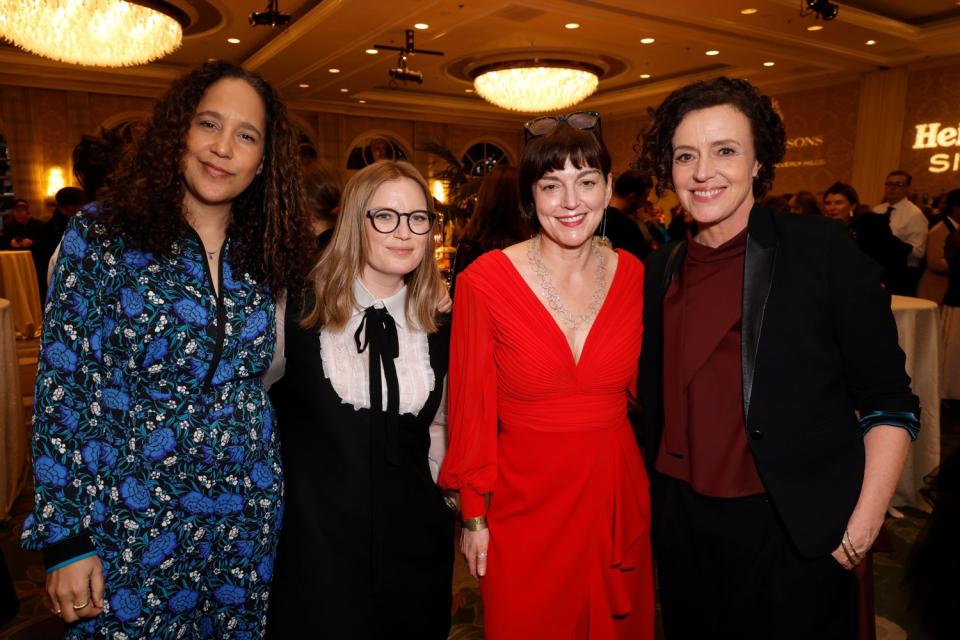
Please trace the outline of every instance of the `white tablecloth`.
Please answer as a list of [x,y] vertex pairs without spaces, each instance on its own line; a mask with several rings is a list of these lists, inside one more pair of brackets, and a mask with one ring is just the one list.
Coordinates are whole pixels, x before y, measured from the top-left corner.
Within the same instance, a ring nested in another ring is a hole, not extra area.
[[16,342],[15,341],[11,303],[5,299],[0,299],[0,523],[8,518],[10,509],[21,488],[21,484],[25,477],[27,459],[26,442],[27,442],[22,411],[22,402]]
[[29,251],[0,251],[0,298],[8,299],[12,306],[12,321],[18,337],[27,338],[36,337],[40,332],[42,320],[41,304],[36,271],[32,255]]
[[893,506],[911,506],[929,511],[930,507],[919,494],[919,489],[923,487],[923,478],[940,465],[940,441],[939,344],[939,312],[936,304],[928,300],[892,295],[892,310],[897,325],[900,345],[906,356],[906,370],[911,379],[912,392],[919,397],[921,408],[921,427],[918,439],[911,445],[906,464],[892,501]]

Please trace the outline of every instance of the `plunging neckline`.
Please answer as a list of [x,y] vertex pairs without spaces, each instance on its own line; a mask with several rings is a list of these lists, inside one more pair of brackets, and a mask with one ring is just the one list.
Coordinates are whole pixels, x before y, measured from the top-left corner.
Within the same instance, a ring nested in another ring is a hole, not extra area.
[[600,308],[594,318],[585,338],[581,349],[579,358],[575,356],[573,348],[562,329],[557,321],[524,278],[517,267],[502,249],[496,250],[509,265],[511,271],[534,301],[543,314],[547,316],[559,337],[576,370],[579,370],[579,366],[587,352],[596,327],[608,306],[608,302],[621,275],[622,253],[619,249],[614,249],[617,254],[617,262],[611,282]]

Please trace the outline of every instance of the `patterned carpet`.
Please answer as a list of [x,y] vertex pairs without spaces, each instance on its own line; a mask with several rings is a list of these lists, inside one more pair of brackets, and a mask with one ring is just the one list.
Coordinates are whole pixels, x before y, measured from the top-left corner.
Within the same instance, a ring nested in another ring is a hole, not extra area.
[[[54,640],[62,637],[63,626],[59,619],[50,614],[45,603],[43,588],[45,577],[39,555],[21,550],[18,543],[20,526],[30,507],[32,490],[27,488],[16,505],[13,520],[0,527],[0,546],[14,580],[20,604],[20,612],[15,618],[0,627],[0,640]],[[907,598],[901,586],[905,563],[911,548],[928,517],[923,511],[904,508],[904,518],[898,519],[888,518],[886,524],[895,549],[891,552],[875,554],[875,576],[877,634],[878,640],[932,640],[922,634],[907,609]],[[459,554],[455,565],[453,626],[449,639],[454,640],[475,640],[483,638],[483,609],[476,581],[470,576]],[[944,457],[960,449],[960,410],[945,407],[942,417],[942,447]],[[663,637],[658,624],[658,639]]]

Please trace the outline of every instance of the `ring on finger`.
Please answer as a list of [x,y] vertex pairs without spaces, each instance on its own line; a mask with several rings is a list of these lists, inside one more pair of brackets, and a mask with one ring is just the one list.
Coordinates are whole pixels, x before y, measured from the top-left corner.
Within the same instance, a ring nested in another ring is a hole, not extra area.
[[52,613],[57,616],[62,616],[62,610],[60,609],[52,609]]
[[89,602],[90,601],[86,601],[80,604],[73,604],[72,607],[75,611],[81,610],[88,606]]
[[484,559],[486,558],[488,554],[485,552],[479,552],[477,555],[477,559]]

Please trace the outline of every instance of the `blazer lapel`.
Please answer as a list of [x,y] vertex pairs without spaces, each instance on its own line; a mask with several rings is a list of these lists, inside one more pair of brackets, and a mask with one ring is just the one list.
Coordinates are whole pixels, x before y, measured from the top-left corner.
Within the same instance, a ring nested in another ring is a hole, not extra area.
[[744,262],[744,276],[742,305],[741,336],[742,391],[745,421],[748,419],[756,365],[756,358],[764,319],[764,315],[773,280],[777,251],[777,246],[772,216],[769,211],[755,206],[751,213]]

